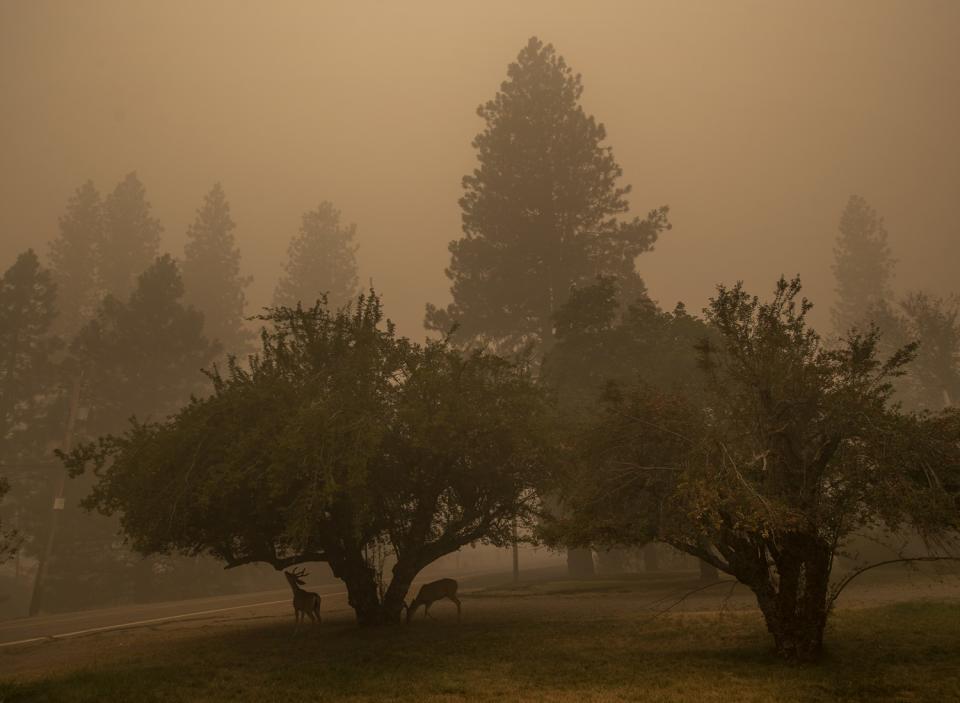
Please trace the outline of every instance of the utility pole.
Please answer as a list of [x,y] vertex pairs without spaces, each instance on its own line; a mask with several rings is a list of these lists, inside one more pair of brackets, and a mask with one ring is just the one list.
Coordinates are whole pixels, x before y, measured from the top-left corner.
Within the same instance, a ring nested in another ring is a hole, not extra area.
[[519,564],[518,539],[518,526],[517,519],[514,517],[512,524],[512,542],[513,578],[514,584],[519,583],[520,579]]
[[[39,561],[29,608],[29,615],[34,616],[39,613],[42,605],[42,599],[43,587],[52,553],[59,516],[65,505],[64,492],[67,476],[67,467],[62,467],[56,488],[52,509],[50,524],[44,551]],[[63,443],[63,452],[71,451],[75,425],[79,408],[80,390],[83,376],[82,371],[75,379],[72,387],[68,420]]]

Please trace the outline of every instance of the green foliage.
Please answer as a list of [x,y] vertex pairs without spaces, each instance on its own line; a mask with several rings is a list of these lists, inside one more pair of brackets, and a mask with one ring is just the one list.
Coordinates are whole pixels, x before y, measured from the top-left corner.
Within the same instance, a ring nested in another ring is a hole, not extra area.
[[56,393],[58,376],[53,357],[62,345],[50,332],[55,319],[56,287],[49,272],[42,268],[34,251],[28,250],[21,254],[0,280],[0,462],[16,462],[34,454],[43,440],[44,419]]
[[[82,378],[80,401],[85,417],[77,426],[80,437],[123,430],[132,415],[142,420],[165,418],[206,386],[200,370],[215,358],[220,349],[203,336],[203,315],[181,303],[184,291],[175,261],[164,255],[138,277],[136,288],[124,302],[109,294],[101,304],[96,315],[78,334],[65,367],[74,379]],[[93,487],[90,478],[70,482],[65,491],[66,500],[52,558],[46,603],[52,608],[88,607],[118,599],[134,591],[139,599],[147,599],[158,581],[151,562],[144,562],[119,544],[116,521],[81,511],[78,501]]]
[[933,411],[956,404],[960,399],[960,308],[960,297],[940,298],[921,292],[907,294],[895,307],[885,303],[871,308],[871,316],[883,333],[882,342],[889,347],[912,340],[918,345],[917,356],[904,378],[897,383],[898,397],[907,407]]
[[832,310],[832,315],[835,329],[840,335],[844,335],[855,326],[864,330],[871,320],[871,308],[891,299],[890,283],[893,276],[893,260],[887,241],[888,237],[883,221],[862,197],[854,195],[849,200],[841,217],[834,253],[835,259],[833,270],[837,285],[837,300]]
[[[231,361],[227,373],[212,372],[213,395],[196,399],[165,422],[134,423],[124,435],[106,437],[77,449],[69,460],[75,470],[91,464],[100,479],[85,505],[108,514],[120,513],[124,534],[143,553],[211,553],[232,566],[261,560],[279,569],[306,561],[325,560],[346,583],[360,623],[397,620],[411,579],[428,563],[471,542],[506,543],[513,517],[527,518],[536,506],[531,490],[544,463],[543,400],[524,368],[484,353],[460,354],[441,341],[420,346],[397,336],[391,324],[383,325],[380,299],[371,294],[334,313],[322,302],[310,308],[274,308],[264,319],[260,353],[251,357],[249,370]],[[380,560],[386,551],[395,563],[389,588],[383,584]]]
[[914,355],[915,346],[904,347],[882,362],[878,356],[878,331],[851,335],[837,349],[827,349],[805,320],[812,304],[800,297],[800,281],[780,279],[770,303],[747,294],[740,285],[719,288],[705,316],[718,337],[700,345],[700,362],[707,380],[697,401],[645,385],[608,395],[606,412],[580,442],[581,458],[568,481],[567,503],[575,509],[567,541],[630,544],[654,535],[734,576],[753,590],[780,652],[788,658],[813,658],[819,654],[824,623],[835,594],[828,590],[833,557],[855,530],[880,523],[894,530],[906,522],[931,536],[957,529],[960,453],[957,449],[958,414],[928,416],[904,414],[891,402],[892,382]]
[[80,186],[68,202],[66,211],[59,219],[59,235],[50,245],[51,270],[57,286],[58,328],[64,336],[70,337],[93,315],[100,300],[100,285],[98,279],[104,234],[103,207],[99,194],[93,182],[89,180]]
[[59,373],[54,359],[62,343],[50,332],[55,320],[56,287],[49,272],[42,268],[34,252],[29,250],[21,254],[0,280],[0,475],[0,499],[11,489],[4,512],[6,516],[15,511],[20,535],[0,528],[0,562],[22,543],[22,537],[33,533],[37,517],[47,505],[47,477],[40,464],[51,429],[50,419],[57,416]]
[[348,302],[355,296],[357,288],[357,271],[356,254],[357,246],[353,242],[356,232],[356,224],[341,225],[341,213],[329,202],[323,202],[315,209],[304,214],[298,235],[292,239],[288,248],[288,260],[284,267],[285,275],[278,283],[274,295],[274,305],[292,307],[300,303],[309,307],[323,297],[336,307]]
[[584,112],[580,104],[582,82],[553,48],[533,37],[508,69],[508,77],[494,98],[477,109],[486,126],[473,142],[480,165],[463,180],[464,194],[460,201],[464,236],[450,243],[451,263],[446,275],[451,279],[453,301],[445,310],[427,305],[426,327],[446,334],[457,324],[457,339],[487,343],[502,351],[513,351],[529,345],[548,346],[552,337],[553,315],[567,299],[572,285],[587,286],[600,274],[616,276],[627,301],[643,296],[645,288],[634,267],[635,257],[652,247],[660,232],[669,228],[665,207],[650,213],[647,219],[621,220],[628,210],[629,186],[618,185],[622,172],[605,140],[605,128]]
[[90,411],[85,430],[90,433],[118,431],[132,414],[141,417],[162,417],[176,409],[201,387],[199,371],[215,357],[219,349],[204,336],[202,314],[182,303],[184,288],[176,263],[168,254],[160,257],[137,278],[137,286],[126,302],[110,295],[102,302],[96,316],[78,334],[72,346],[72,366],[85,374],[83,401]]
[[136,285],[137,277],[152,264],[158,254],[162,227],[157,219],[152,216],[150,204],[146,199],[145,188],[135,172],[130,172],[106,199],[103,206],[104,224],[104,236],[101,251],[99,272],[102,290],[120,299],[125,299]]
[[204,335],[219,343],[225,351],[236,354],[246,351],[252,336],[244,327],[245,289],[253,279],[240,275],[240,253],[233,234],[235,224],[230,215],[230,207],[222,187],[217,182],[206,196],[203,205],[198,209],[195,221],[188,229],[185,256],[182,267],[185,290],[184,300],[204,315]]
[[610,383],[628,383],[640,380],[664,389],[692,391],[692,380],[697,369],[695,346],[711,334],[709,328],[700,320],[688,314],[681,303],[671,312],[662,312],[645,296],[624,306],[617,279],[611,275],[597,278],[592,285],[574,288],[567,303],[559,309],[555,317],[556,344],[544,359],[543,372],[545,378],[557,392],[562,407],[566,410],[589,411]]

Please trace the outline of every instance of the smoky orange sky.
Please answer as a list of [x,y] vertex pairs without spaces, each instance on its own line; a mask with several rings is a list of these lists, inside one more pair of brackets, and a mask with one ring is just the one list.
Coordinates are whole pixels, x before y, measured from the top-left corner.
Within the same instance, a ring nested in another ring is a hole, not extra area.
[[960,1],[890,1],[490,2],[186,2],[1,0],[0,10],[0,264],[5,269],[29,245],[45,254],[68,196],[89,177],[105,194],[130,170],[137,170],[164,228],[164,248],[180,256],[186,228],[211,183],[221,180],[231,203],[245,270],[256,278],[248,292],[251,313],[268,302],[302,212],[331,200],[358,229],[361,281],[373,280],[402,333],[421,338],[424,303],[447,303],[447,242],[460,234],[460,180],[476,161],[469,142],[482,126],[474,108],[494,95],[510,63],[531,34],[551,43],[584,78],[583,106],[605,124],[637,214],[669,203],[675,228],[637,262],[654,298],[669,308],[679,299],[699,311],[717,283],[744,279],[751,290],[766,293],[779,273],[801,273],[823,327],[833,298],[832,251],[839,215],[850,194],[861,194],[885,217],[897,265],[896,290],[922,287],[942,295],[956,290],[960,244]]

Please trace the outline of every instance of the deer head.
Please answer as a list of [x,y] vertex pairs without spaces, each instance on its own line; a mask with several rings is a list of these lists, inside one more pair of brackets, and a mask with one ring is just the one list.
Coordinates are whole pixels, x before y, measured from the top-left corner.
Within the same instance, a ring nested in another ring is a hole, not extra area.
[[294,569],[290,571],[284,571],[284,574],[288,581],[292,585],[304,585],[305,581],[302,579],[310,574],[302,568]]

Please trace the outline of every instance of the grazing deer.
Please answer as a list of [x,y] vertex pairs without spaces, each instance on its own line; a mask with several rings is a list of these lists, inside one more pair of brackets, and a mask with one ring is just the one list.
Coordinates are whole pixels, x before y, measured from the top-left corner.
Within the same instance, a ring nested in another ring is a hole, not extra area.
[[429,608],[435,601],[446,598],[456,604],[458,621],[460,620],[461,610],[461,603],[457,596],[458,583],[455,579],[446,578],[425,584],[421,587],[416,597],[407,608],[407,615],[406,620],[408,624],[413,614],[420,605],[424,605],[425,618],[429,616]]
[[321,621],[320,610],[321,597],[317,594],[300,588],[304,583],[303,578],[310,575],[303,568],[283,572],[293,592],[293,604],[296,622],[296,627],[294,631],[296,633],[305,615],[310,617],[313,622],[318,625]]

